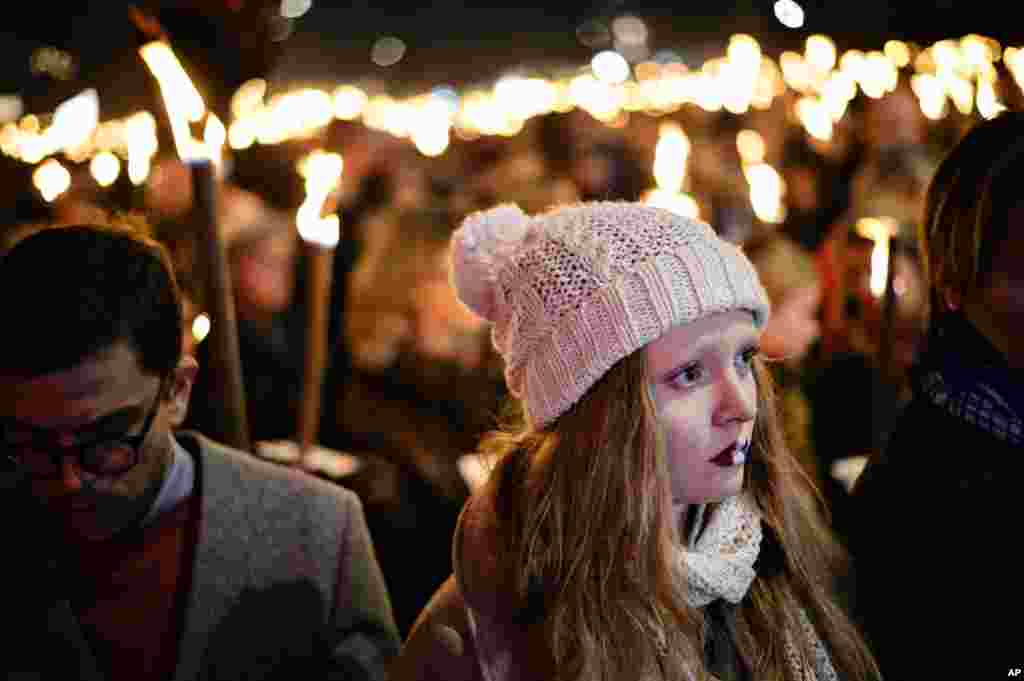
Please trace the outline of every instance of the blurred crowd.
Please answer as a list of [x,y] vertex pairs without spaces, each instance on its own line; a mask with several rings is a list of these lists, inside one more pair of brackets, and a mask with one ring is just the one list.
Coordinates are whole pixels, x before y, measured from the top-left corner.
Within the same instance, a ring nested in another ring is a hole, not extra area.
[[[781,96],[770,109],[739,115],[687,107],[661,118],[635,114],[611,127],[580,111],[536,116],[517,136],[454,140],[441,158],[425,158],[405,141],[338,120],[316,140],[238,151],[225,166],[217,214],[236,304],[240,354],[251,438],[256,443],[296,438],[307,335],[308,251],[295,230],[295,211],[304,198],[294,161],[315,142],[341,152],[346,162],[336,201],[343,232],[334,253],[326,371],[318,443],[359,458],[360,468],[339,481],[361,496],[400,627],[404,633],[434,590],[451,572],[449,542],[459,511],[480,474],[466,456],[503,415],[505,396],[500,363],[490,343],[489,329],[457,302],[448,280],[448,238],[465,214],[512,201],[529,213],[580,200],[639,200],[656,185],[653,169],[659,125],[669,119],[681,125],[692,143],[686,191],[697,201],[700,216],[726,238],[741,243],[759,270],[774,309],[761,352],[772,360],[789,443],[821,490],[837,531],[843,536],[848,490],[866,456],[884,446],[895,416],[909,397],[907,375],[925,330],[927,295],[914,240],[924,191],[940,158],[974,119],[954,112],[938,122],[925,118],[908,84],[877,100],[860,95],[826,141],[810,136],[791,115],[791,103]],[[208,307],[196,262],[196,241],[189,171],[173,157],[158,160],[144,188],[91,189],[84,181],[52,203],[20,201],[18,223],[3,234],[6,243],[43,221],[80,222],[112,209],[139,212],[173,254],[188,303],[186,339],[202,367],[186,426],[204,432],[216,423],[217,390],[203,389],[205,344],[193,323]],[[777,224],[762,222],[753,212],[736,140],[740,130],[756,130],[765,143],[765,159],[785,181],[785,218]],[[878,218],[891,218],[888,288],[882,292],[872,285],[876,242],[857,225]]]

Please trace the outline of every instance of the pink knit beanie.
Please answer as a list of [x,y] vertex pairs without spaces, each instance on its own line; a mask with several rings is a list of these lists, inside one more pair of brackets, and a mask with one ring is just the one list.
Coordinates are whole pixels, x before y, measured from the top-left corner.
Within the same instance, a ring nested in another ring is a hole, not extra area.
[[756,327],[764,327],[769,311],[768,300],[752,264],[738,247],[720,238],[709,225],[640,203],[594,202],[558,208],[531,218],[514,205],[506,204],[468,216],[453,236],[453,281],[461,302],[492,324],[493,343],[505,362],[505,376],[510,393],[524,401],[531,425],[544,428],[571,407],[615,363],[676,326],[714,313],[738,309],[751,311]]

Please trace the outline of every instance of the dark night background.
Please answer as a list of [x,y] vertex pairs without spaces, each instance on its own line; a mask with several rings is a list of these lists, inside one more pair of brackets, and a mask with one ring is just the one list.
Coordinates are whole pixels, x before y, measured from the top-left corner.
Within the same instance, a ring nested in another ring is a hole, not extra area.
[[[926,43],[976,32],[1016,46],[1024,43],[1024,33],[1009,15],[1009,3],[936,0],[930,3],[912,2],[801,0],[807,17],[801,30],[785,30],[773,16],[773,0],[713,0],[654,3],[629,0],[594,2],[519,2],[515,7],[445,0],[422,6],[391,0],[342,2],[315,0],[307,13],[285,27],[277,17],[280,3],[269,0],[140,0],[137,4],[159,19],[215,110],[222,108],[233,89],[252,76],[265,76],[281,87],[294,83],[331,84],[375,77],[397,93],[443,84],[458,85],[491,79],[507,67],[556,61],[583,64],[595,51],[580,44],[576,32],[582,23],[631,13],[649,20],[651,48],[722,50],[729,35],[746,31],[759,39],[766,51],[801,47],[806,35],[823,32],[836,40],[840,48],[878,49],[889,37]],[[23,94],[26,112],[43,112],[87,86],[100,90],[102,119],[152,107],[148,78],[134,50],[140,35],[128,17],[128,2],[53,3],[24,3],[0,32],[0,94]],[[75,77],[62,81],[32,74],[29,55],[46,44],[66,50],[78,60]],[[383,35],[396,35],[408,45],[404,60],[391,67],[377,67],[369,59],[371,44]]]
[[[1017,2],[997,0],[797,0],[807,13],[801,29],[785,29],[774,16],[774,0],[680,0],[658,3],[635,0],[519,0],[502,7],[464,0],[434,0],[428,5],[395,0],[312,0],[312,9],[290,24],[280,16],[281,0],[135,0],[163,28],[210,108],[227,121],[228,100],[240,84],[253,77],[266,77],[273,91],[302,86],[322,87],[375,80],[393,95],[417,94],[437,85],[489,84],[506,69],[524,66],[584,65],[598,48],[581,43],[579,27],[630,13],[646,19],[651,50],[672,49],[693,67],[709,56],[722,56],[730,35],[743,32],[755,36],[770,57],[785,49],[801,50],[808,35],[823,33],[833,38],[840,49],[880,49],[889,38],[927,44],[976,32],[1012,46],[1024,46],[1022,24],[1011,15]],[[476,414],[461,405],[478,385],[458,383],[437,387],[457,370],[421,368],[418,354],[378,375],[356,369],[346,353],[337,352],[326,378],[325,395],[351,410],[379,413],[387,428],[339,422],[322,439],[329,447],[371,452],[383,462],[402,461],[401,468],[373,464],[354,485],[360,492],[401,627],[408,626],[439,582],[451,572],[449,542],[462,501],[458,494],[436,495],[437,481],[460,480],[454,463],[440,458],[474,446]],[[9,19],[0,26],[0,95],[21,94],[26,113],[45,113],[87,87],[99,90],[101,121],[148,109],[162,119],[160,96],[136,49],[147,37],[129,17],[129,3],[117,0],[99,2],[38,0],[27,2],[6,2]],[[858,454],[861,446],[884,434],[874,413],[891,407],[897,393],[866,369],[873,360],[854,355],[822,386],[843,386],[838,405],[872,404],[872,417],[860,420],[867,428],[850,437],[845,410],[842,429],[833,427],[829,409],[818,412],[818,432],[839,435],[842,441],[822,438],[821,452],[834,445]],[[305,193],[294,163],[304,144],[287,147],[257,145],[233,157],[232,183],[261,195],[278,210],[294,211]],[[288,365],[301,366],[306,334],[306,265],[299,265],[294,304],[270,341],[248,332],[256,366],[266,368],[269,383],[298,384]],[[37,192],[28,191],[32,166],[0,154],[0,198],[18,223],[49,219]],[[818,213],[807,213],[803,229],[831,223],[852,204],[845,187],[861,160],[822,174],[835,188]],[[384,163],[342,215],[342,225],[359,224],[388,190],[382,189],[398,171]],[[73,55],[77,71],[65,78],[32,73],[31,55],[49,45]],[[334,301],[346,301],[347,276],[363,246],[347,229],[334,266]],[[377,66],[370,58],[375,40],[390,34],[408,45],[404,58],[392,67]],[[334,346],[348,310],[338,303],[331,308],[328,336]],[[138,204],[138,193],[125,178],[119,184],[122,205]],[[266,404],[276,417],[292,407],[274,399]],[[218,397],[201,376],[195,395]],[[167,233],[189,236],[175,219]],[[839,484],[824,489],[842,504]],[[480,397],[485,403],[495,395],[489,384]],[[408,546],[416,544],[418,557],[410,564]],[[841,302],[850,299],[842,289],[831,296]],[[285,340],[294,321],[294,348]],[[624,162],[622,176],[634,173]],[[433,441],[445,443],[432,454]],[[836,508],[839,523],[846,509]],[[170,155],[169,138],[161,146]]]

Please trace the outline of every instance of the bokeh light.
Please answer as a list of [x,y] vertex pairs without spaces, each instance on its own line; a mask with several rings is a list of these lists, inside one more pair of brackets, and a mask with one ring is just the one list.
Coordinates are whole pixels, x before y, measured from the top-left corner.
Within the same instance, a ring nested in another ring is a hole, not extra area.
[[404,57],[406,50],[406,44],[397,37],[387,36],[379,39],[375,42],[371,50],[371,61],[378,66],[388,67],[398,63]]
[[113,184],[116,180],[120,172],[120,161],[114,154],[108,151],[103,151],[93,157],[90,163],[90,171],[93,177],[100,186],[107,187]]
[[630,68],[628,63],[622,55],[615,51],[607,50],[601,52],[594,56],[591,62],[591,67],[595,76],[604,83],[617,84],[625,82],[630,77]]
[[775,17],[787,28],[796,29],[802,27],[804,23],[804,11],[802,7],[793,0],[778,0],[774,6]]

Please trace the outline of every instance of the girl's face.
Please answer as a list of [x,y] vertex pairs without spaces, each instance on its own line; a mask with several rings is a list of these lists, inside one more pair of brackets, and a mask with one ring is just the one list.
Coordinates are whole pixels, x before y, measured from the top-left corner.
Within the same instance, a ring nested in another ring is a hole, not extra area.
[[700,504],[721,500],[739,493],[742,488],[744,468],[757,412],[757,390],[752,363],[758,353],[759,333],[750,314],[744,311],[732,311],[708,316],[694,322],[677,326],[645,348],[651,390],[665,441],[674,504]]

